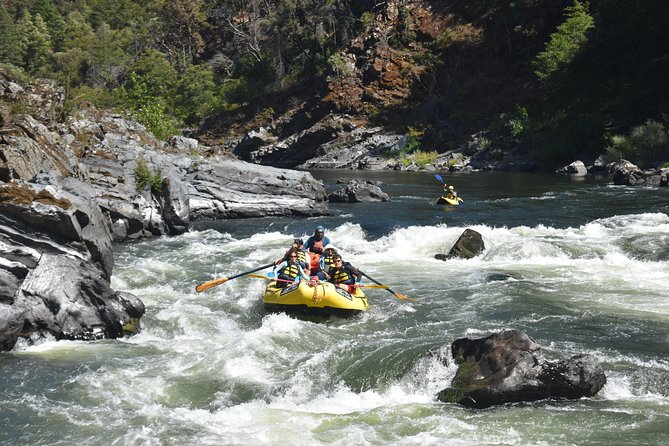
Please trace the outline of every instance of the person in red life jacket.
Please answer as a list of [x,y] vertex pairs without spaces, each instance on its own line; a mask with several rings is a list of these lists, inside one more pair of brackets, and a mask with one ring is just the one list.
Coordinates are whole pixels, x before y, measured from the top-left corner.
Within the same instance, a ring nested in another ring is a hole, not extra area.
[[325,246],[331,243],[328,237],[324,235],[324,227],[319,225],[315,230],[314,235],[308,238],[304,245],[304,249],[308,252],[310,252],[318,254],[322,254],[324,245]]
[[276,282],[278,288],[284,288],[292,282],[296,282],[304,280],[309,280],[309,276],[300,265],[298,259],[298,249],[292,247],[289,252],[288,259],[275,266],[273,272],[276,278],[281,280]]
[[345,290],[350,293],[354,293],[356,289],[360,286],[360,282],[362,277],[362,273],[348,262],[343,262],[342,256],[336,253],[333,257],[333,267],[330,268],[328,272],[329,277],[328,281]]
[[323,247],[331,243],[330,242],[329,238],[324,235],[324,227],[319,225],[315,230],[314,235],[308,238],[304,246],[309,260],[309,267],[314,275],[319,271],[319,267],[318,262],[323,251]]
[[[319,268],[317,273],[315,274],[320,280],[329,279],[328,272],[330,268],[334,266],[334,255],[337,254],[335,247],[331,244],[327,244],[323,249],[323,254],[319,260]],[[314,275],[312,270],[312,276]]]

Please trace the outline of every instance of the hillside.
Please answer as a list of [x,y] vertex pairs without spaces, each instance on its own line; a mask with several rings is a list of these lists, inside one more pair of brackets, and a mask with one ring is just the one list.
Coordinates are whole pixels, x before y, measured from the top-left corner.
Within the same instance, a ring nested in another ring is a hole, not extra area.
[[[645,165],[658,165],[669,159],[667,123],[669,63],[667,22],[669,6],[656,2],[615,0],[583,2],[570,0],[472,1],[389,0],[385,2],[301,1],[236,2],[181,0],[166,3],[158,0],[81,0],[76,4],[51,0],[1,1],[0,6],[0,63],[18,75],[52,77],[65,85],[69,109],[89,101],[99,106],[128,109],[160,138],[184,131],[221,151],[237,152],[251,161],[272,164],[282,157],[282,147],[288,147],[289,167],[298,166],[311,156],[326,157],[332,148],[355,145],[381,158],[391,152],[401,157],[420,151],[426,160],[447,152],[487,153],[489,159],[526,158],[535,166],[551,169],[579,157],[590,161],[607,150],[612,158],[624,157]],[[249,143],[250,133],[266,133],[258,141]],[[387,144],[370,141],[372,135],[387,137]]]

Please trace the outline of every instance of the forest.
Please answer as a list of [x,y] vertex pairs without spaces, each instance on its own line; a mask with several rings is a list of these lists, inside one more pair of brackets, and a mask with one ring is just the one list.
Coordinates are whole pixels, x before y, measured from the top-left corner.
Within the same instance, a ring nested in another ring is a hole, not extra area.
[[54,79],[66,88],[66,113],[89,101],[97,106],[127,110],[162,139],[196,127],[205,119],[233,113],[239,108],[271,96],[288,97],[293,90],[310,97],[327,95],[328,78],[357,75],[364,82],[364,73],[346,72],[342,56],[356,40],[375,34],[383,36],[378,44],[410,61],[416,78],[403,102],[350,110],[369,122],[406,132],[414,139],[411,150],[449,150],[472,141],[509,150],[519,150],[548,167],[580,157],[593,159],[605,152],[611,158],[625,158],[644,166],[661,166],[669,159],[669,4],[645,0],[503,0],[443,1],[249,0],[0,0],[0,65],[22,81],[41,76]]

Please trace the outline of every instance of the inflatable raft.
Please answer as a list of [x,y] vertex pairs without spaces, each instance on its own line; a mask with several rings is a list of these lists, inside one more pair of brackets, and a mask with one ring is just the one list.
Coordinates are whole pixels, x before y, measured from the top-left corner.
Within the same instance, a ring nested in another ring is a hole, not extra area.
[[459,204],[464,201],[459,197],[455,198],[450,198],[446,196],[441,196],[436,200],[436,204],[442,204],[459,205]]
[[353,294],[328,282],[320,282],[312,287],[306,282],[292,283],[284,288],[278,287],[277,282],[273,281],[268,283],[263,296],[263,302],[266,309],[273,312],[285,312],[322,315],[326,316],[333,315],[341,317],[345,317],[357,314],[367,310],[368,302],[361,288],[356,288]]

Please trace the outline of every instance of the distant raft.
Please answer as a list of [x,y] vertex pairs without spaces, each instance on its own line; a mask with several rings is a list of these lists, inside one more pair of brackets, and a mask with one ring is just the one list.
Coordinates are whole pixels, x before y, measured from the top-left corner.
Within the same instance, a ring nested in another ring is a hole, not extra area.
[[459,197],[455,198],[451,198],[446,196],[441,196],[436,200],[436,204],[448,204],[453,205],[455,206],[460,204],[464,200]]
[[326,316],[333,315],[341,317],[346,317],[358,314],[368,309],[368,301],[361,288],[356,288],[353,294],[328,282],[321,282],[311,287],[307,282],[293,283],[284,288],[277,287],[277,282],[272,281],[267,285],[263,297],[263,302],[266,309],[271,312],[284,312],[321,315]]

